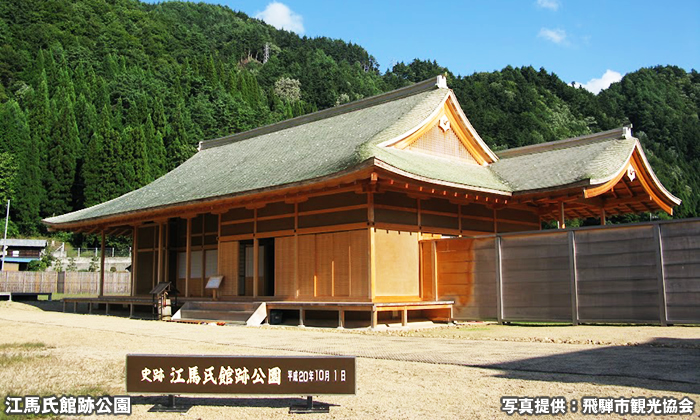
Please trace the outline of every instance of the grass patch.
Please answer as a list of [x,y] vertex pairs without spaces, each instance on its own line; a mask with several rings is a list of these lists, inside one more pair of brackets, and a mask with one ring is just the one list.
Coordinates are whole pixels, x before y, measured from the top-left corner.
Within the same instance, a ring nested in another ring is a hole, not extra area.
[[28,360],[35,358],[35,356],[28,356],[20,354],[0,354],[0,367],[6,367],[12,365],[26,362]]
[[89,395],[93,397],[100,397],[106,395],[113,395],[115,392],[110,392],[104,388],[99,385],[88,385],[90,386],[85,386],[72,389],[68,392],[63,395],[69,395],[82,396]]
[[92,298],[97,297],[97,294],[80,294],[60,293],[53,293],[52,296],[52,300],[56,301],[60,301],[64,298]]
[[25,342],[23,343],[6,343],[0,344],[0,350],[4,350],[15,349],[23,350],[44,349],[49,347],[46,344],[41,342]]

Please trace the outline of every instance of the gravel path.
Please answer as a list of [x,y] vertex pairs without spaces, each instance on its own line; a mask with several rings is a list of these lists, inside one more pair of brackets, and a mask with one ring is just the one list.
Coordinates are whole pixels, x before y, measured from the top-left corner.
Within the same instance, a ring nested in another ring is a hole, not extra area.
[[[36,370],[55,379],[46,381],[7,369],[0,371],[0,389],[61,394],[93,385],[113,394],[123,393],[123,361],[126,353],[173,353],[262,355],[305,354],[358,355],[358,395],[321,397],[322,401],[339,405],[331,408],[331,415],[319,418],[492,418],[504,416],[500,411],[500,396],[563,396],[569,400],[586,396],[673,396],[680,399],[686,395],[700,404],[700,345],[700,329],[691,329],[669,347],[567,344],[555,343],[461,339],[394,336],[390,334],[357,334],[307,328],[270,327],[264,328],[194,325],[135,320],[116,317],[45,312],[27,305],[2,303],[0,307],[0,343],[40,341],[48,345],[42,356],[60,361],[60,367],[37,363]],[[237,418],[288,417],[286,406],[300,402],[295,398],[198,398],[185,399],[197,405],[186,415],[171,418]],[[154,403],[154,397],[143,397],[133,408],[137,418],[170,418],[145,412]]]

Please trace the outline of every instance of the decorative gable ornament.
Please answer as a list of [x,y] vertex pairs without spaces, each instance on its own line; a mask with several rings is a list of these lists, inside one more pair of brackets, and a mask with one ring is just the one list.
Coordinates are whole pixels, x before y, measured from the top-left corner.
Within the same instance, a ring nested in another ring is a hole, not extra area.
[[439,122],[439,126],[442,130],[444,132],[448,132],[446,131],[450,130],[450,122],[447,116],[445,115],[444,115],[440,118]]
[[631,183],[632,180],[633,182],[636,177],[636,172],[634,168],[630,165],[627,169],[627,176]]

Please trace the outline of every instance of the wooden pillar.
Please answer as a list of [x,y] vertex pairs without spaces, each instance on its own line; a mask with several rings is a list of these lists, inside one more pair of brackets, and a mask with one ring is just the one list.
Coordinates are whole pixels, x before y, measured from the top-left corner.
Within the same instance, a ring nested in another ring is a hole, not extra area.
[[254,277],[253,286],[253,297],[256,298],[258,297],[259,267],[259,240],[256,238],[254,238],[253,247],[253,279]]
[[421,235],[422,234],[418,233],[418,238],[419,260],[419,296],[421,301],[424,300],[424,286],[425,282],[424,269],[425,265],[424,258],[424,252],[425,242],[421,242]]
[[600,218],[600,222],[601,226],[607,225],[606,224],[606,215],[605,208],[601,208]]
[[100,282],[98,296],[103,296],[104,294],[105,267],[105,232],[104,228],[101,232],[101,244],[100,267]]
[[257,299],[259,291],[258,289],[259,275],[259,241],[257,237],[257,227],[258,209],[254,207],[253,211],[254,211],[253,248],[253,297]]
[[497,210],[494,206],[493,211],[493,221],[494,233],[498,233],[498,223],[497,214]]
[[298,223],[298,200],[294,204],[294,262],[294,296],[297,297],[299,296],[299,246]]
[[458,204],[458,223],[459,237],[460,237],[464,236],[462,234],[462,205],[460,204]]
[[565,229],[566,228],[565,219],[565,205],[563,201],[561,201],[560,204],[560,224],[559,228],[561,229]]
[[170,274],[169,270],[170,262],[170,254],[169,250],[170,236],[170,225],[168,220],[166,220],[165,225],[165,233],[164,256],[164,277],[163,281],[170,281]]
[[405,327],[407,326],[408,316],[408,311],[406,307],[403,307],[402,312],[402,326]]
[[338,327],[339,329],[343,329],[345,324],[345,313],[344,309],[340,308],[338,314],[339,318],[338,319],[339,323]]
[[131,255],[132,257],[132,262],[131,281],[132,285],[131,296],[136,296],[137,267],[138,255],[138,233],[139,231],[138,226],[133,226],[133,243]]
[[369,257],[368,262],[369,260],[369,287],[368,294],[371,301],[374,301],[376,288],[376,258],[375,231],[374,226],[375,222],[373,193],[370,191],[368,194],[368,222],[369,226],[368,231]]
[[[421,202],[420,198],[417,198],[417,221],[419,234],[422,233],[422,217],[421,206]],[[460,219],[460,224],[461,222],[461,217]]]
[[432,267],[433,271],[432,276],[432,283],[433,301],[438,301],[438,264],[437,247],[437,243],[434,239],[431,242],[432,249],[431,247]]
[[153,242],[153,246],[151,250],[152,268],[151,281],[152,279],[152,288],[155,288],[157,280],[158,272],[158,265],[157,267],[158,259],[158,255],[155,248],[158,243],[156,236],[159,230],[155,228],[153,230],[153,236],[152,238]]
[[156,283],[159,283],[163,281],[163,223],[159,221],[158,228],[158,239],[157,268],[157,278]]
[[376,294],[376,254],[375,231],[374,227],[369,227],[368,231],[369,251],[369,296],[372,302],[374,301]]
[[191,243],[192,221],[192,217],[188,216],[186,220],[187,220],[186,236],[186,265],[185,288],[185,297],[189,297],[189,285],[191,266]]

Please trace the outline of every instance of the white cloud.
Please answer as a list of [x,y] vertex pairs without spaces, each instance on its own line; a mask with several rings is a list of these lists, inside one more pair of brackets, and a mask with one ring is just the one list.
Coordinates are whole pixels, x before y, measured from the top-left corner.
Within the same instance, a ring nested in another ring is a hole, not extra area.
[[608,69],[601,78],[594,78],[584,84],[576,83],[575,84],[576,87],[582,87],[591,92],[597,94],[602,90],[607,88],[613,83],[618,82],[622,79],[622,75],[618,72]]
[[552,42],[556,44],[562,45],[567,43],[567,35],[565,31],[561,29],[555,29],[541,28],[538,37],[543,38]]
[[538,7],[548,9],[555,11],[560,7],[560,3],[559,0],[537,0],[536,4],[537,4]]
[[277,28],[292,31],[298,34],[303,34],[305,30],[303,24],[303,17],[300,15],[294,12],[286,5],[275,1],[269,4],[268,4],[265,10],[256,14],[255,17],[262,20],[271,25]]

